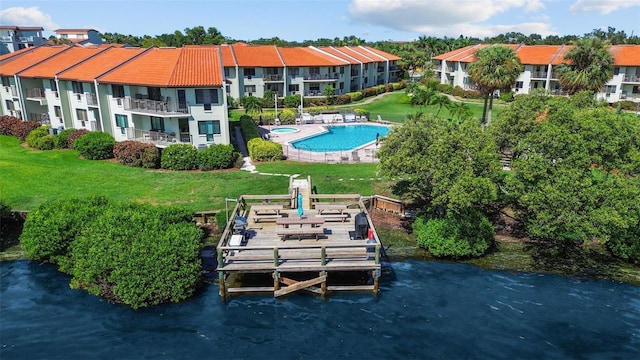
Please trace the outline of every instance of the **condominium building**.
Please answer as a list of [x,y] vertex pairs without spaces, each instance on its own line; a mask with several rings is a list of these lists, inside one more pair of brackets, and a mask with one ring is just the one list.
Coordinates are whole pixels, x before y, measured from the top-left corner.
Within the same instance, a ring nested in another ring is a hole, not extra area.
[[42,36],[43,28],[39,27],[13,26],[0,26],[0,55],[1,55],[27,48],[42,45],[45,41]]
[[[555,69],[564,62],[564,56],[571,46],[565,45],[525,45],[510,44],[504,45],[514,50],[524,68],[522,73],[515,82],[512,90],[517,94],[528,93],[535,89],[545,89],[556,95],[562,95],[563,91],[558,81]],[[612,78],[607,82],[597,97],[610,103],[614,103],[623,100],[629,100],[640,103],[640,45],[611,45],[610,50],[614,58],[614,70]],[[448,84],[466,89],[474,89],[475,87],[468,75],[467,68],[475,59],[475,51],[492,45],[482,44],[464,47],[438,56],[433,58],[433,67],[437,77],[442,84]]]
[[298,94],[307,97],[321,97],[330,85],[337,95],[399,80],[402,74],[396,63],[400,58],[366,46],[350,47],[312,47],[280,48],[273,46],[253,46],[241,43],[232,45],[188,46],[181,48],[129,48],[118,45],[79,46],[60,45],[36,47],[0,57],[0,76],[3,84],[0,90],[0,114],[16,116],[26,120],[39,120],[56,128],[72,128],[109,132],[119,141],[134,139],[153,143],[160,147],[175,143],[186,143],[199,147],[230,142],[227,105],[227,95],[237,99],[244,96],[262,96],[270,89],[280,97]]
[[93,29],[56,29],[54,31],[56,39],[62,39],[66,40],[71,43],[80,45],[93,44],[97,45],[103,43],[100,34],[97,30]]

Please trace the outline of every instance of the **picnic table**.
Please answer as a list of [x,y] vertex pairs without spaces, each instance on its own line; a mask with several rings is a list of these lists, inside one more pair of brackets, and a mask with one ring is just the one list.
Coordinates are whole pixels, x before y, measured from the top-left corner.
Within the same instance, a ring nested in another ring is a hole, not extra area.
[[336,204],[315,204],[314,208],[317,210],[320,215],[328,213],[337,213],[342,214],[347,210],[347,206],[346,205]]
[[280,204],[256,204],[251,206],[251,209],[255,215],[266,214],[280,215],[280,211],[284,209],[284,206]]
[[276,222],[279,225],[283,225],[284,228],[288,228],[290,224],[291,225],[300,225],[301,228],[305,224],[309,224],[312,228],[324,224],[325,219],[321,217],[300,217],[292,216],[290,217],[282,217],[277,219]]

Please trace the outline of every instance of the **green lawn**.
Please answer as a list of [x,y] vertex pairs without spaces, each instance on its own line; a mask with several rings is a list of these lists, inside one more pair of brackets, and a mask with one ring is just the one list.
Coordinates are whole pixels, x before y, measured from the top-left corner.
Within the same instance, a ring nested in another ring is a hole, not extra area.
[[[337,106],[333,108],[345,111],[352,110],[357,108],[369,110],[370,114],[370,118],[375,121],[379,114],[383,120],[394,122],[404,122],[407,115],[415,114],[417,112],[421,112],[425,114],[435,114],[439,112],[439,116],[446,118],[450,117],[449,110],[445,107],[439,110],[439,106],[412,106],[409,104],[401,104],[400,100],[406,95],[404,90],[386,94],[378,99],[376,99],[369,103],[364,103],[367,99],[344,106]],[[466,103],[472,111],[474,118],[480,119],[482,115],[483,104],[482,100],[470,101]],[[230,117],[237,118],[246,113],[241,109],[237,109],[230,112]],[[494,103],[493,112],[494,117],[500,112],[500,105]],[[265,113],[273,111],[265,109]]]
[[[37,151],[21,146],[16,138],[0,135],[0,198],[12,208],[18,210],[31,210],[45,200],[62,198],[69,196],[102,195],[115,199],[124,199],[163,205],[178,204],[195,211],[224,209],[224,198],[235,198],[245,194],[287,194],[289,179],[285,176],[268,176],[237,170],[214,172],[180,172],[134,168],[124,166],[112,161],[92,161],[79,159],[77,151],[67,150]],[[309,164],[284,161],[259,165],[258,170],[270,173],[311,175],[314,186],[322,193],[358,193],[370,195],[389,185],[384,181],[375,179],[376,164]]]

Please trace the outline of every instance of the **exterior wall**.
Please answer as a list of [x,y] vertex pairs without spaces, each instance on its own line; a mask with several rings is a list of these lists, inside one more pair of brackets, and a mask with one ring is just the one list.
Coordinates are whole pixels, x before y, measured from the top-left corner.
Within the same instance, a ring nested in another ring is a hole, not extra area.
[[0,29],[0,55],[5,54],[29,47],[38,46],[44,43],[42,36],[42,31],[34,30],[16,30]]

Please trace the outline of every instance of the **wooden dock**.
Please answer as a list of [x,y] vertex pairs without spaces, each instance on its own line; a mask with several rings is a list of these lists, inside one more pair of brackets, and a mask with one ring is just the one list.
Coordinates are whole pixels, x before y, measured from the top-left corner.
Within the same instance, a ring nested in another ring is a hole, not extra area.
[[[380,241],[359,195],[310,195],[301,219],[294,199],[297,194],[291,194],[264,196],[246,195],[239,199],[217,247],[217,253],[220,296],[225,299],[231,293],[267,292],[277,297],[303,290],[322,295],[337,291],[370,291],[377,294],[380,274]],[[344,279],[337,279],[345,273],[361,273],[367,282],[345,283]],[[243,276],[251,276],[263,273],[270,283],[254,284],[243,283]],[[244,216],[247,225],[243,232],[234,228],[236,216]],[[267,201],[278,213],[263,215],[271,207],[265,206]],[[269,216],[254,222],[253,216]],[[243,241],[238,245],[239,234],[242,234]]]

